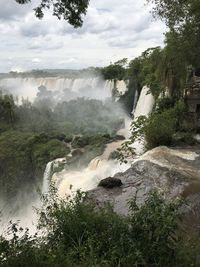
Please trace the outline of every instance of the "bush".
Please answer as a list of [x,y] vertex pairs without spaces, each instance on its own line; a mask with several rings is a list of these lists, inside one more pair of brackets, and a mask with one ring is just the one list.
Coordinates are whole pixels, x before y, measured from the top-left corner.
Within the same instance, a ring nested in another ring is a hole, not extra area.
[[156,111],[156,112],[160,113],[164,111],[174,107],[175,102],[174,99],[167,97],[162,97],[164,98],[160,98],[157,100]]
[[[151,149],[157,146],[163,146],[161,145],[167,146],[171,145],[174,141],[174,137],[176,132],[180,132],[183,128],[183,124],[185,117],[186,107],[183,101],[177,101],[173,108],[166,109],[171,105],[171,100],[166,100],[166,99],[162,101],[160,100],[162,104],[160,105],[160,109],[155,110],[148,118],[145,116],[140,116],[134,120],[131,125],[131,130],[132,134],[128,141],[125,141],[122,145],[118,150],[118,154],[117,156],[121,163],[122,162],[127,163],[127,159],[135,155],[135,149],[132,145],[137,141],[140,142],[144,142],[146,145],[146,150]],[[192,141],[191,138],[188,142]]]
[[43,174],[47,163],[57,158],[61,158],[69,153],[69,148],[63,145],[63,143],[57,139],[52,139],[46,134],[35,135],[32,133],[14,130],[10,131],[7,131],[1,134],[0,139],[0,191],[1,197],[8,199],[15,198],[18,193],[22,190],[23,186],[30,188],[39,181],[38,177],[41,177]]
[[179,101],[175,104],[173,108],[166,109],[168,108],[166,107],[173,105],[171,99],[166,98],[163,102],[160,100],[161,105],[160,106],[160,111],[163,110],[162,112],[157,113],[157,112],[152,114],[147,121],[147,122],[144,128],[144,132],[147,143],[147,149],[150,149],[156,147],[156,146],[165,145],[167,146],[172,144],[173,139],[173,135],[178,131],[182,129],[182,124],[184,117],[184,116],[186,109],[185,105],[183,101]]
[[159,114],[152,115],[148,121],[148,122],[145,127],[144,131],[147,144],[147,148],[149,149],[162,145],[170,145],[172,142],[172,137],[176,130],[176,120],[172,115],[171,111],[166,111]]
[[74,199],[60,200],[57,197],[55,192],[48,198],[44,198],[44,205],[40,213],[40,220],[39,229],[45,232],[45,236],[39,238],[38,236],[30,237],[26,231],[20,238],[17,226],[13,224],[11,228],[14,237],[8,240],[0,237],[0,258],[2,267],[23,267],[72,266],[90,267],[94,266],[117,267],[115,266],[127,267],[131,266],[136,267],[185,267],[192,266],[194,254],[188,257],[186,262],[185,256],[176,234],[178,225],[177,221],[177,217],[179,202],[166,203],[162,197],[156,192],[151,193],[143,206],[139,207],[134,199],[129,202],[130,208],[130,215],[127,217],[123,217],[114,213],[110,205],[102,208],[96,208],[91,200],[87,199],[85,194],[78,192]]

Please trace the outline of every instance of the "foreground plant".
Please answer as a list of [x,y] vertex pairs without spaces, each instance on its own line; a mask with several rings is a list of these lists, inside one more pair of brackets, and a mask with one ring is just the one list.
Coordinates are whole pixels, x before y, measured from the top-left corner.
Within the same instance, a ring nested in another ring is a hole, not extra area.
[[[184,256],[180,252],[182,249],[180,241],[178,237],[178,210],[180,206],[180,201],[176,201],[168,203],[156,192],[151,193],[142,206],[138,205],[136,199],[131,199],[129,203],[130,209],[130,214],[126,217],[115,214],[110,204],[98,209],[85,193],[77,192],[76,196],[72,199],[59,199],[55,189],[52,189],[50,196],[43,197],[44,204],[40,212],[40,219],[38,229],[43,232],[43,236],[30,236],[27,230],[20,237],[18,227],[14,224],[11,228],[13,236],[9,241],[1,237],[0,242],[0,258],[1,262],[0,266],[5,267],[9,266],[18,267],[33,267],[37,266],[41,267],[58,266],[92,266],[105,266],[114,267],[118,266],[153,267],[177,267],[181,266],[186,267]],[[194,259],[191,251],[191,256],[187,258],[187,266],[198,266],[193,264],[192,259]]]

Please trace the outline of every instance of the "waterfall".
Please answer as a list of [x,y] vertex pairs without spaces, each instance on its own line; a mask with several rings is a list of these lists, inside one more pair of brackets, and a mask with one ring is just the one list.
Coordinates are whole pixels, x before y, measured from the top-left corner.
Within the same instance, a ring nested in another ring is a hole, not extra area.
[[89,163],[88,168],[90,170],[96,170],[98,167],[101,161],[99,157],[98,157],[96,158],[95,158]]
[[137,103],[138,99],[138,91],[136,88],[135,92],[134,97],[133,110],[131,114],[133,114],[134,115]]
[[[108,160],[110,153],[119,148],[124,141],[120,140],[107,144],[103,154],[93,159],[88,165],[88,166],[81,170],[75,171],[70,171],[64,170],[53,175],[52,179],[58,186],[58,192],[59,196],[63,197],[67,194],[72,194],[70,193],[75,192],[79,189],[86,191],[95,188],[98,184],[99,181],[109,176],[114,176],[116,173],[126,171],[130,166],[129,164],[121,164],[117,161],[113,160]],[[130,120],[128,117],[125,121],[125,128],[118,131],[118,134],[123,134],[126,138],[130,127]]]
[[[148,87],[146,86],[144,86],[141,91],[136,107],[133,113],[134,120],[138,118],[140,116],[144,116],[148,117],[152,111],[154,106],[155,100]],[[145,140],[141,142],[136,141],[134,144],[130,145],[131,147],[135,149],[136,154],[139,154],[137,155],[144,153]]]
[[[84,190],[88,190],[92,189],[97,186],[99,181],[104,178],[115,175],[118,172],[122,172],[129,168],[131,164],[126,164],[120,165],[118,161],[108,160],[109,156],[111,152],[116,150],[124,141],[116,141],[111,143],[107,144],[103,154],[93,159],[84,169],[76,171],[72,171],[63,169],[61,172],[54,173],[52,179],[57,185],[58,190],[58,194],[63,197],[67,194],[74,192],[79,189]],[[154,98],[149,91],[148,87],[143,87],[138,100],[137,105],[135,101],[135,106],[134,119],[142,115],[147,116],[151,113],[154,103]],[[43,192],[48,192],[49,180],[51,176],[52,162],[48,163],[44,174],[43,187]],[[124,129],[119,130],[118,134],[124,135],[127,139],[130,135],[130,118],[125,118],[125,125]],[[144,145],[136,142],[133,146],[141,152]],[[110,86],[111,82],[106,81],[105,86]],[[76,85],[77,89],[79,86],[79,82],[77,79]],[[137,92],[135,96],[137,100]]]
[[[53,77],[37,78],[21,78],[19,77],[15,78],[6,78],[0,79],[0,90],[7,91],[15,96],[24,97],[22,98],[27,98],[31,101],[33,101],[37,95],[39,86],[43,86],[47,89],[55,94],[59,94],[59,98],[62,99],[62,92],[67,89],[74,93],[75,97],[84,97],[96,99],[103,100],[112,96],[112,90],[114,86],[114,82],[106,80],[106,81],[99,77],[83,78],[77,78],[75,79],[69,78]],[[126,91],[126,85],[124,81],[118,81],[117,86],[122,93]]]
[[120,80],[119,82],[119,79],[116,83],[116,87],[119,93],[122,94],[123,94],[128,90],[127,85],[124,80]]
[[46,166],[46,167],[43,177],[42,193],[43,194],[47,194],[49,190],[50,183],[52,171],[53,163],[53,161],[49,162]]
[[150,91],[149,93],[149,88],[146,86],[145,85],[142,89],[134,112],[133,111],[134,118],[136,118],[143,115],[144,116],[148,116],[152,111],[155,101],[153,96]]

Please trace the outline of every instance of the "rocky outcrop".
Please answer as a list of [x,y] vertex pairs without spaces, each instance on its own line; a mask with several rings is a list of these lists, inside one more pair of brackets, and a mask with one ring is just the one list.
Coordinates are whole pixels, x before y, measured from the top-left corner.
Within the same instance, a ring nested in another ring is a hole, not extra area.
[[[185,210],[193,211],[198,209],[200,202],[200,147],[179,149],[170,149],[166,147],[158,147],[146,153],[134,162],[131,167],[125,172],[116,174],[114,178],[120,179],[123,186],[110,189],[99,187],[89,192],[89,196],[96,201],[97,205],[102,205],[107,202],[110,202],[113,206],[115,211],[120,214],[126,215],[128,212],[128,200],[135,197],[138,204],[142,204],[150,191],[153,189],[157,189],[169,200],[178,196],[183,196],[187,201],[187,205],[185,205]],[[199,213],[200,215],[200,208]]]

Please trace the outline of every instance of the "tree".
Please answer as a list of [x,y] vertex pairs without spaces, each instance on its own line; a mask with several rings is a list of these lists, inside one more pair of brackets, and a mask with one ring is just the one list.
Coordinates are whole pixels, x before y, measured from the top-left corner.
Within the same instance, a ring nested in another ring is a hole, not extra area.
[[2,120],[9,124],[13,127],[15,117],[14,115],[14,111],[15,105],[14,100],[12,96],[13,95],[2,95],[1,93],[0,98],[0,120]]
[[[52,15],[57,17],[59,20],[62,19],[66,20],[67,22],[76,28],[81,27],[83,23],[82,16],[86,14],[89,3],[89,0],[41,0],[40,4],[34,8],[36,18],[42,19],[44,16],[44,10],[47,9],[52,10]],[[26,4],[30,2],[32,2],[32,0],[15,0],[17,3],[22,4]]]
[[147,2],[151,2],[155,4],[153,11],[154,16],[158,16],[160,18],[164,20],[167,25],[171,30],[175,28],[175,27],[180,30],[180,29],[184,28],[186,24],[190,23],[199,22],[200,20],[199,14],[200,10],[200,4],[199,0],[147,0]]
[[198,69],[200,66],[200,7],[200,0],[147,0],[147,2],[151,2],[156,5],[153,10],[154,16],[162,19],[166,24],[169,28],[173,36],[177,40],[179,44],[179,48],[182,54],[183,58],[187,57],[186,58],[187,65],[192,65]]
[[126,66],[128,59],[126,58],[124,58],[122,59],[110,64],[110,65],[103,68],[102,69],[101,71],[103,76],[106,80],[123,80],[125,77],[125,71],[126,73],[125,64]]

